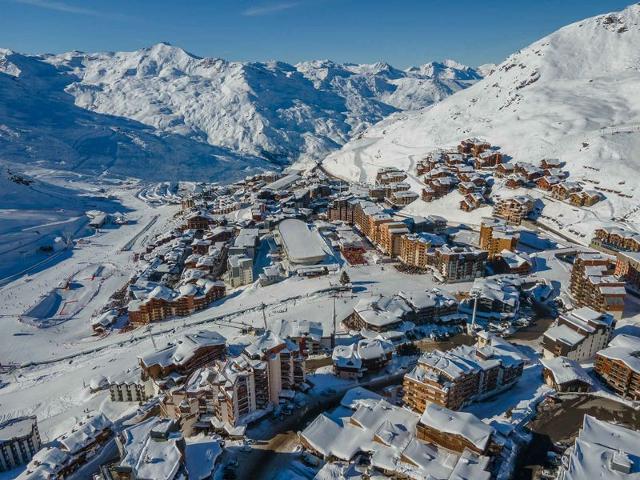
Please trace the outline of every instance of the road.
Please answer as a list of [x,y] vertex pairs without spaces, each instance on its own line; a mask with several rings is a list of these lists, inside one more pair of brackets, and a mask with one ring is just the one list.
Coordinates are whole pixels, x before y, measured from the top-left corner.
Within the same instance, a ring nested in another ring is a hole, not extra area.
[[122,247],[121,251],[125,252],[126,251],[130,251],[133,247],[136,242],[140,237],[142,235],[148,231],[157,221],[161,215],[154,215],[151,219],[140,232],[139,232],[133,237]]

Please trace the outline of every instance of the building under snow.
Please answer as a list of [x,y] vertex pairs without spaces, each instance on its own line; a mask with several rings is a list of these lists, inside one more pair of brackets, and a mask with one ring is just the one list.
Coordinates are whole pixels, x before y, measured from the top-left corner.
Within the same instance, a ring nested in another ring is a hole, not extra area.
[[310,229],[306,223],[296,219],[284,219],[278,226],[278,233],[280,242],[282,245],[287,258],[291,264],[304,265],[312,265],[320,263],[326,258],[325,243],[320,236],[317,230]]
[[488,470],[490,458],[478,455],[467,449],[458,454],[435,445],[418,440],[415,432],[420,417],[409,410],[394,406],[383,399],[375,403],[369,402],[361,403],[351,416],[337,419],[321,414],[298,435],[303,447],[328,461],[337,461],[352,462],[359,455],[367,455],[374,477],[376,472],[394,478],[404,478],[414,480],[422,480],[428,478],[470,480],[490,480],[491,474]]
[[565,453],[557,478],[559,480],[575,480],[598,479],[619,480],[635,478],[640,470],[640,432],[597,419],[589,415],[585,415],[582,426],[574,443]]
[[445,352],[438,350],[423,354],[414,368],[404,376],[404,404],[417,412],[423,413],[428,403],[434,403],[456,411],[470,402],[482,399],[506,389],[515,384],[523,373],[524,359],[515,347],[507,342],[492,335],[480,332],[477,345],[471,346],[461,345]]
[[600,313],[588,307],[583,307],[559,316],[554,325],[545,332],[542,343],[543,349],[543,356],[548,359],[557,356],[563,356],[578,362],[592,359],[598,351],[606,347],[611,339],[616,323],[613,317],[606,313]]

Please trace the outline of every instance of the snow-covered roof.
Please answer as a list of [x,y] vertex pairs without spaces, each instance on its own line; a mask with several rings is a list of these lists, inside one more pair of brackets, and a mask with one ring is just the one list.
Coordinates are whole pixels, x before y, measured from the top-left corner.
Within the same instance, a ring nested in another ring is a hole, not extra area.
[[575,361],[561,356],[560,356],[549,359],[540,359],[543,366],[550,371],[554,378],[554,381],[559,385],[570,383],[576,381],[580,381],[589,385],[593,385],[593,381],[586,371]]
[[483,422],[474,415],[470,413],[449,410],[448,408],[432,403],[428,403],[420,419],[421,423],[438,431],[460,436],[468,441],[483,452],[487,447],[495,430],[490,426]]
[[550,328],[545,332],[544,336],[548,338],[553,341],[560,341],[571,346],[575,346],[584,340],[585,336],[567,326],[563,324],[561,325],[557,325]]
[[402,321],[406,316],[412,312],[412,309],[405,299],[398,295],[388,296],[381,296],[375,297],[366,297],[360,299],[353,310],[368,324],[377,327],[387,327],[393,325]]
[[261,357],[273,350],[286,345],[285,339],[284,340],[271,330],[268,330],[260,336],[257,336],[253,342],[245,347],[244,351],[251,357]]
[[561,466],[563,480],[573,480],[596,479],[619,480],[637,478],[640,471],[640,432],[597,419],[589,415],[585,415],[582,426],[573,446],[568,452],[568,461]]
[[72,454],[76,453],[84,448],[91,443],[103,432],[107,429],[111,428],[112,423],[104,414],[100,413],[96,415],[83,420],[74,426],[70,432],[58,438],[63,450]]
[[201,348],[219,345],[225,345],[226,339],[216,331],[199,330],[198,332],[184,335],[174,343],[170,343],[163,349],[158,351],[154,351],[140,357],[141,361],[148,367],[152,365],[158,365],[162,367],[166,367],[170,365],[181,365],[187,363],[197,351]]
[[186,441],[185,450],[185,463],[189,480],[203,480],[211,478],[217,460],[222,453],[222,449],[219,440],[211,437],[201,436],[188,438]]
[[10,441],[13,439],[31,435],[33,429],[36,425],[37,421],[35,416],[22,416],[24,417],[13,418],[0,423],[0,442]]
[[322,240],[316,230],[311,230],[307,224],[297,219],[284,219],[278,226],[278,230],[285,250],[288,258],[292,263],[307,264],[313,264],[321,262],[325,259],[326,255]]
[[597,355],[614,360],[617,360],[622,362],[635,372],[640,374],[640,338],[630,335],[622,334],[617,336],[610,342],[608,347],[596,353]]
[[[395,472],[400,476],[414,480],[430,478],[480,480],[488,480],[491,474],[486,470],[488,458],[475,455],[468,451],[461,455],[439,449],[433,445],[418,441],[415,436],[416,426],[419,419],[417,415],[409,410],[394,406],[382,399],[373,405],[362,403],[351,416],[334,420],[323,414],[319,415],[300,435],[305,442],[325,457],[333,457],[349,462],[359,452],[367,452],[371,454],[371,463],[375,468],[390,472]],[[457,477],[454,472],[460,463],[464,463],[471,470],[465,477]]]

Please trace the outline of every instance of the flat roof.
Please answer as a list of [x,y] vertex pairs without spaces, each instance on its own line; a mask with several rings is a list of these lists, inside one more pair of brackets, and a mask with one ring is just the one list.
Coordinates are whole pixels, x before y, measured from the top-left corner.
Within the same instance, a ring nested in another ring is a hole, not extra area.
[[320,237],[317,231],[312,231],[306,223],[296,219],[286,219],[279,224],[278,229],[285,251],[290,262],[300,264],[314,264],[322,262],[326,257],[326,253],[323,247],[323,241]]

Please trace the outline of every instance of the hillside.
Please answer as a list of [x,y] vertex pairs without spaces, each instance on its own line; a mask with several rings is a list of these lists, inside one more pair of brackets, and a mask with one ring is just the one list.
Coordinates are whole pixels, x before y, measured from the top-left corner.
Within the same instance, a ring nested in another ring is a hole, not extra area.
[[592,189],[594,185],[621,193],[607,194],[607,201],[592,210],[595,215],[604,218],[619,217],[637,223],[636,206],[640,197],[640,184],[626,181],[634,177],[640,166],[640,60],[640,5],[633,5],[621,12],[597,16],[565,27],[510,56],[488,76],[468,89],[459,92],[428,109],[397,115],[376,125],[324,161],[325,169],[352,180],[370,181],[378,167],[394,165],[412,171],[416,161],[434,148],[449,147],[470,136],[481,137],[498,146],[514,161],[538,163],[542,158],[559,158],[566,163],[565,169],[570,171],[572,180],[581,180]]
[[479,72],[454,62],[432,63],[403,71],[384,64],[358,65],[319,61],[290,65],[282,62],[246,63],[197,57],[167,43],[131,52],[85,54],[78,52],[55,55],[30,56],[0,49],[0,156],[8,161],[35,162],[52,167],[87,172],[107,172],[150,179],[217,179],[223,175],[237,177],[257,168],[278,168],[298,160],[317,161],[373,124],[395,112],[430,105],[481,79]]

